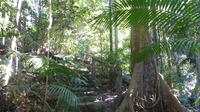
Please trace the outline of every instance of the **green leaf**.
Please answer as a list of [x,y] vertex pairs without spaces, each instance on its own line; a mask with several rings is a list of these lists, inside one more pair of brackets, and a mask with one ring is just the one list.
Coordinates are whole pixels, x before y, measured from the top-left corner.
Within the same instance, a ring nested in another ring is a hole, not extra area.
[[59,102],[60,103],[64,103],[70,106],[72,106],[76,107],[78,105],[79,101],[78,97],[72,92],[68,89],[62,86],[54,85],[50,85],[49,88],[49,93],[47,93],[51,96],[52,96],[56,97]]
[[[118,0],[120,1],[115,1],[111,7],[108,7],[113,9],[111,16],[113,25],[119,26],[120,25],[129,27],[133,25],[140,25],[155,26],[165,32],[171,34],[177,33],[177,31],[181,31],[183,27],[187,29],[196,25],[200,23],[200,16],[198,10],[198,6],[191,1],[189,0]],[[109,28],[110,24],[110,18],[109,9],[105,9],[104,12],[99,15],[99,16],[95,17],[94,25],[98,27],[100,27]]]
[[134,58],[135,62],[139,62],[138,63],[145,60],[146,59],[152,56],[157,55],[161,53],[166,53],[168,49],[169,50],[174,51],[182,53],[193,53],[193,54],[200,51],[200,43],[198,41],[186,39],[171,39],[166,41],[166,40],[159,42],[154,43],[146,46],[139,49],[138,50],[136,53]]

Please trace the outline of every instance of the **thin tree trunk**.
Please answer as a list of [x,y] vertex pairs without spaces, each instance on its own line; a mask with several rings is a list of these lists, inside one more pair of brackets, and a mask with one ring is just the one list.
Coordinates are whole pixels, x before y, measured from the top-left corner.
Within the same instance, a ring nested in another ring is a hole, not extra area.
[[[23,0],[18,0],[18,6],[17,4],[18,10],[16,17],[16,22],[18,29],[19,33],[21,29],[20,24],[21,13]],[[19,59],[17,55],[15,59],[17,59],[14,61],[16,61],[15,65],[16,63],[15,68],[15,73],[17,74],[19,66]],[[17,37],[13,37],[16,38],[16,42],[15,40],[16,44],[15,42],[16,45],[14,51],[17,52],[18,51],[17,48]]]
[[[161,55],[157,56],[156,55],[155,60],[156,68],[159,73],[161,73],[162,66],[161,68],[162,64],[162,57]],[[158,30],[157,32],[155,25],[152,30],[153,30],[152,34],[153,40],[153,44],[155,42],[159,42],[160,40],[160,38],[158,34]],[[159,59],[160,57],[161,59],[160,58],[161,61],[159,61]]]
[[[196,60],[197,72],[197,79],[196,77],[197,81],[196,86],[195,88],[199,88],[196,90],[199,90],[200,88],[200,52],[198,52],[196,56]],[[197,3],[198,9],[199,15],[200,13],[200,0],[196,0],[196,5]],[[200,37],[197,33],[195,36],[196,36],[198,41],[200,41]],[[200,27],[200,22],[198,25],[198,27],[196,27],[196,30],[198,30],[199,25]],[[195,0],[194,0],[194,1],[195,1]]]
[[[12,75],[12,72],[16,73],[18,69],[18,58],[16,55],[16,64],[15,62],[16,66],[15,64],[15,69],[13,69],[13,63],[14,57],[15,56],[11,55],[9,61],[7,65],[6,72],[6,74],[4,78],[5,82],[4,81],[4,86],[8,84],[10,76]],[[18,11],[16,17],[16,23],[18,27],[19,25],[19,21],[21,12],[22,0],[18,0],[17,5]],[[17,38],[15,35],[12,39],[11,44],[11,50],[15,52],[17,52]]]
[[19,29],[19,24],[21,13],[22,4],[23,0],[18,0],[17,5],[18,13],[17,11],[16,19],[16,23]]
[[169,50],[167,50],[168,60],[167,59],[168,65],[169,74],[167,75],[169,75],[168,79],[169,77],[168,82],[170,88],[173,88],[173,75],[172,71],[173,73],[172,63],[172,59],[171,54]]
[[5,46],[5,44],[6,38],[4,37],[2,37],[2,45]]
[[[164,64],[163,59],[164,59],[161,53],[159,56],[160,60],[157,61],[160,61],[160,66],[159,73],[161,73],[162,75],[164,68]],[[160,43],[161,39],[161,32],[157,31],[158,40]]]
[[114,30],[115,34],[114,32],[115,38],[115,51],[119,50],[118,49],[119,42],[118,33],[118,28],[119,27],[115,26]]
[[[121,68],[118,67],[117,71],[116,69],[115,72],[117,76],[116,75],[115,86],[114,88],[116,89],[117,92],[118,90],[119,94],[121,94],[122,80],[122,72]],[[116,56],[117,54],[117,52],[116,52],[118,49],[119,42],[118,31],[119,31],[117,26],[114,26],[114,36],[115,42],[114,40],[115,47],[114,45]],[[110,0],[112,6],[113,2],[115,2],[115,0],[114,0]]]
[[109,4],[110,8],[109,8],[110,22],[109,34],[110,42],[110,53],[114,52],[113,51],[113,33],[112,20],[112,11],[111,6],[112,4],[112,0],[109,0]]
[[[168,47],[167,52],[167,57],[168,71],[169,71],[168,74],[168,84],[170,88],[173,88],[173,75],[172,62],[172,58],[171,53]],[[167,40],[167,39],[165,35],[163,35],[163,36],[165,40],[166,42]]]
[[2,36],[2,44],[5,48],[5,41],[4,32],[3,28],[1,28]]
[[[49,24],[47,30],[48,31],[47,34],[48,48],[47,54],[47,58],[50,58],[50,39],[51,33],[50,35],[51,32],[49,31],[51,31],[53,19],[52,14],[52,0],[49,0],[49,6],[50,4],[49,9]],[[45,92],[44,101],[47,101],[47,97],[48,87],[49,78],[47,74],[46,77],[45,88]],[[46,110],[44,106],[44,112]],[[48,63],[49,65],[49,62]]]
[[175,52],[173,54],[174,59],[175,58],[176,72],[177,76],[180,78],[181,78],[181,74],[180,61],[179,54]]
[[196,84],[196,88],[200,88],[200,53],[198,53],[196,57],[196,61],[197,75],[197,79],[196,77],[197,81]]

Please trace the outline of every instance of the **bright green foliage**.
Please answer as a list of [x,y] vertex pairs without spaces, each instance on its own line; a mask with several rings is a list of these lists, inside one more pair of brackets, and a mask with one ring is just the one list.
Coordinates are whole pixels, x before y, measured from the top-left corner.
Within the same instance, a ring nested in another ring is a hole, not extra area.
[[[192,2],[193,1],[187,0],[120,0],[115,2],[111,8],[115,11],[112,12],[112,19],[113,19],[112,23],[114,26],[117,25],[121,25],[130,26],[134,24],[135,25],[141,25],[156,26],[158,30],[159,29],[162,29],[163,32],[170,33],[181,33],[181,31],[187,29],[191,27],[193,27],[199,23],[200,15],[199,16],[197,5]],[[109,12],[107,9],[106,11],[97,17],[96,16],[95,24],[103,26],[109,27]]]

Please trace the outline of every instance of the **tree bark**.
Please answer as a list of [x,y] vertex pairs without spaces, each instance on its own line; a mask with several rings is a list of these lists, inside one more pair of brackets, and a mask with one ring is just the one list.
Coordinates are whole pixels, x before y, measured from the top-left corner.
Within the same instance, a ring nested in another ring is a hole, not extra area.
[[197,81],[196,84],[196,88],[200,88],[200,53],[198,53],[196,57],[196,61],[197,75],[197,79],[196,77]]
[[118,31],[119,31],[117,26],[115,26],[114,30],[115,34],[114,32],[115,38],[115,51],[119,50],[118,49],[119,41],[118,35]]
[[112,3],[112,0],[109,0],[109,5],[110,9],[109,7],[109,12],[110,18],[109,16],[110,22],[109,34],[110,33],[109,35],[110,41],[110,52],[112,55],[113,49],[113,33],[112,20],[112,11],[111,7]]
[[[19,33],[21,30],[20,22],[21,18],[21,14],[22,8],[23,0],[18,0],[18,4],[17,5],[18,11],[16,17],[16,23],[18,31]],[[18,73],[19,67],[19,58],[17,55],[15,58],[15,71],[14,71],[16,75]],[[16,52],[18,51],[17,39],[18,40],[20,40],[16,38],[18,37],[16,37],[12,38],[16,40],[12,42],[15,42],[14,44],[16,45],[12,47],[16,47],[13,49],[12,50]]]
[[[173,75],[172,62],[172,55],[170,51],[170,48],[168,48],[167,51],[167,63],[169,72],[168,73],[168,80],[167,81],[170,88],[173,88]],[[163,33],[163,37],[165,41],[169,41],[168,40],[164,34]]]
[[[47,30],[47,48],[48,46],[47,56],[48,60],[50,57],[50,45],[51,31],[53,21],[53,17],[52,13],[53,15],[52,4],[52,0],[49,0],[49,10],[48,8],[49,12],[49,21],[48,19],[49,22]],[[45,86],[45,90],[44,101],[48,102],[47,101],[47,97],[48,91],[49,78],[48,75],[46,75]],[[44,105],[44,111],[46,111],[46,107]],[[48,62],[49,65],[49,60]]]
[[134,57],[137,52],[138,49],[148,44],[149,43],[147,39],[147,32],[144,27],[139,26],[141,27],[136,27],[134,31],[133,27],[131,30],[131,71],[132,79],[130,83],[126,97],[124,99],[121,104],[116,111],[117,112],[129,112],[127,111],[133,112],[142,110],[145,112],[188,112],[188,110],[181,106],[181,105],[171,92],[169,87],[164,81],[159,74],[156,69],[155,63],[152,56],[144,61],[139,63],[135,63]]

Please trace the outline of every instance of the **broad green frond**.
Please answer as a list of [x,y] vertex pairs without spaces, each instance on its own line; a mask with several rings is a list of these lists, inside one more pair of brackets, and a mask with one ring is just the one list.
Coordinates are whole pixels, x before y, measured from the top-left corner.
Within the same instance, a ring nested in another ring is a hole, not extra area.
[[171,39],[167,41],[163,41],[151,44],[144,47],[140,49],[138,49],[137,54],[136,52],[135,58],[134,58],[136,62],[140,62],[151,56],[166,52],[168,50],[174,51],[182,53],[195,53],[200,51],[200,42],[192,40],[186,39]]
[[196,99],[194,104],[196,104],[196,105],[200,104],[200,98],[198,98]]
[[[111,8],[112,8],[112,15],[111,13],[112,19],[112,25],[119,25],[130,26],[134,24],[135,25],[142,25],[155,26],[159,29],[161,29],[168,33],[174,33],[184,28],[188,28],[199,23],[200,23],[200,14],[199,16],[197,5],[196,5],[192,2],[189,0],[121,0],[114,2],[114,3]],[[105,10],[104,12],[97,17],[96,16],[95,23],[96,25],[101,26],[108,28],[110,24],[110,15],[109,10]]]
[[71,106],[77,106],[79,101],[77,96],[72,92],[68,89],[64,87],[56,85],[50,85],[49,88],[49,95],[55,97],[56,97],[60,104],[61,103],[65,103],[67,107],[68,105],[68,107]]

